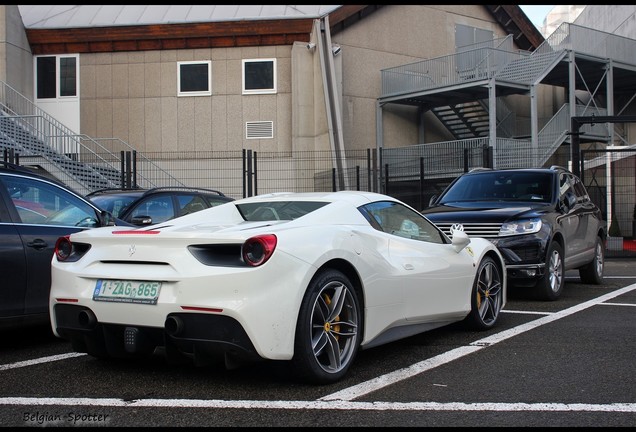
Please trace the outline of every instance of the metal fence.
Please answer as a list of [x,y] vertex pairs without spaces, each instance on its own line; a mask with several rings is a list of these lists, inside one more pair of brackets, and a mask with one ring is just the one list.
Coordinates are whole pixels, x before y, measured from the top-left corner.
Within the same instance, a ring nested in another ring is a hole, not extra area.
[[[330,151],[282,152],[254,152],[250,150],[222,152],[172,152],[146,153],[142,160],[128,154],[122,160],[130,161],[122,165],[121,186],[146,186],[138,183],[139,179],[154,178],[153,186],[183,185],[217,189],[234,198],[284,191],[297,192],[352,190],[374,191],[393,196],[418,209],[427,208],[430,197],[440,193],[458,175],[477,167],[493,167],[493,150],[478,140],[441,153],[431,146],[415,146],[398,149],[347,151],[344,160],[338,160]],[[636,150],[586,150],[582,151],[581,177],[593,200],[601,209],[612,230],[607,255],[636,257]],[[562,146],[543,166],[560,165],[568,167],[570,156],[568,146]],[[511,167],[532,167],[533,158],[520,152]],[[22,156],[20,162],[35,164],[46,170],[46,159],[37,160],[32,156]]]
[[592,199],[601,209],[604,219],[608,221],[609,235],[607,246],[607,256],[636,257],[636,149],[625,149],[609,148],[596,150],[582,150],[581,155],[582,162],[581,177]]

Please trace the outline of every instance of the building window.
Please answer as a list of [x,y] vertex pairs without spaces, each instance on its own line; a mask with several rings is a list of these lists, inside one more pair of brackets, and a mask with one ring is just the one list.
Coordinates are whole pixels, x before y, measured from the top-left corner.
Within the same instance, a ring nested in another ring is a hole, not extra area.
[[207,96],[211,95],[211,61],[191,61],[187,62],[178,62],[177,82],[178,88],[178,96]]
[[60,98],[77,97],[78,81],[78,55],[71,56],[45,56],[35,57],[36,99],[51,99]]
[[276,93],[276,59],[243,59],[243,94],[267,94]]

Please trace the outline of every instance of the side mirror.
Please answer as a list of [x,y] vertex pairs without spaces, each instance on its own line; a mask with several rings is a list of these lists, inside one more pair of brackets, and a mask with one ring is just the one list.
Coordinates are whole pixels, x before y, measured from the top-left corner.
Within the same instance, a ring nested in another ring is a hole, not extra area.
[[463,231],[458,230],[454,230],[452,234],[451,242],[456,252],[458,253],[466,247],[471,241],[468,235]]
[[431,207],[434,205],[439,195],[435,194],[430,197],[428,206]]
[[136,216],[131,219],[131,223],[134,225],[140,226],[151,225],[152,223],[152,218],[149,216],[142,215],[140,216]]
[[563,197],[560,204],[561,209],[560,210],[564,213],[568,212],[571,209],[575,206],[576,202],[576,197],[573,192],[567,192]]
[[103,210],[99,215],[99,218],[100,226],[115,226],[115,219],[111,213],[107,211]]

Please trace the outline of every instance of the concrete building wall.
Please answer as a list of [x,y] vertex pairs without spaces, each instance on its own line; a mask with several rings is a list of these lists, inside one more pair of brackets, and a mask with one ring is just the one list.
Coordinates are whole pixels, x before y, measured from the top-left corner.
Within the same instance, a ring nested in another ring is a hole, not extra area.
[[[455,25],[460,24],[493,31],[496,38],[506,36],[489,12],[482,5],[397,5],[383,8],[356,24],[332,36],[332,41],[342,46],[343,78],[343,108],[344,138],[346,149],[358,149],[375,148],[376,138],[376,113],[377,99],[381,94],[381,70],[425,59],[455,54]],[[383,139],[385,147],[401,147],[419,143],[418,109],[401,106],[387,106],[383,112]],[[426,140],[431,142],[453,139],[439,124],[432,114],[427,112],[424,123]]]
[[19,10],[17,5],[4,5],[0,7],[0,80],[6,83],[28,98],[33,98],[33,62],[30,48],[22,22]]
[[[292,46],[200,49],[81,55],[81,132],[96,137],[118,137],[143,152],[168,151],[220,151],[250,149],[257,151],[330,150],[324,93],[319,58],[302,43]],[[381,69],[433,57],[453,54],[455,49],[454,31],[457,23],[494,31],[496,37],[506,36],[490,13],[481,5],[419,6],[398,5],[382,8],[355,24],[332,36],[332,41],[343,48],[336,61],[341,63],[343,135],[346,149],[362,150],[376,147],[376,100],[381,94]],[[247,58],[266,58],[277,57],[277,93],[272,95],[241,95],[241,60]],[[212,60],[212,96],[177,97],[177,61]],[[385,146],[398,147],[418,143],[417,110],[398,106],[385,110]],[[274,139],[247,140],[245,136],[246,121],[274,121]],[[424,128],[428,141],[451,139],[430,113]]]
[[[578,16],[574,24],[598,30],[620,36],[636,39],[636,5],[587,5]],[[635,142],[636,130],[636,124],[629,123],[618,127],[625,128],[628,144],[632,144]],[[627,107],[619,106],[623,115],[635,115],[636,109],[631,99],[632,95],[618,95],[621,96],[629,96],[629,104]],[[625,143],[616,143],[620,145]]]
[[[80,132],[95,138],[117,138],[141,152],[236,151],[246,149],[264,152],[331,150],[322,71],[319,57],[302,43],[282,46],[174,50],[80,54]],[[332,41],[343,49],[335,59],[337,79],[342,92],[343,137],[345,149],[362,150],[376,147],[376,124],[377,98],[381,96],[381,73],[383,69],[425,59],[455,54],[455,26],[460,24],[493,31],[495,37],[505,37],[505,33],[486,8],[480,5],[397,5],[384,7],[332,36]],[[422,127],[426,143],[453,139],[431,113],[426,113],[423,124],[417,120],[420,114],[416,108],[394,105],[383,109],[383,142],[385,147],[401,147],[419,143]],[[4,49],[16,52],[1,59],[20,58],[19,66],[3,69],[9,83],[17,81],[26,96],[33,97],[33,66],[21,20],[16,6],[3,6],[6,36],[15,42],[3,44]],[[242,59],[277,58],[277,94],[242,95]],[[210,60],[212,67],[212,96],[177,97],[177,61]],[[245,122],[273,121],[274,139],[246,139]],[[552,107],[550,102],[542,98],[542,105]]]
[[[291,151],[291,47],[287,46],[197,49],[87,54],[80,55],[81,132],[94,137],[117,137],[143,152],[190,151],[224,151],[248,148],[258,151]],[[277,58],[277,94],[242,95],[242,59]],[[212,60],[212,96],[177,96],[177,66],[179,61]],[[245,121],[272,121],[274,125],[274,139],[245,139]]]
[[617,35],[636,39],[636,5],[586,5],[574,22],[575,24],[603,31]]

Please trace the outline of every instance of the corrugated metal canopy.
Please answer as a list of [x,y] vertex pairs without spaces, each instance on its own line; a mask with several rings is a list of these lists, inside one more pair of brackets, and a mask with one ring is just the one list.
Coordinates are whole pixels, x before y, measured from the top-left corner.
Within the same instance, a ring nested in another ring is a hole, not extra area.
[[26,29],[50,29],[111,26],[117,26],[182,23],[292,18],[316,18],[324,16],[342,5],[48,5],[18,5]]

